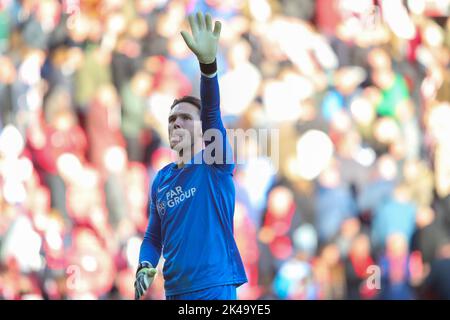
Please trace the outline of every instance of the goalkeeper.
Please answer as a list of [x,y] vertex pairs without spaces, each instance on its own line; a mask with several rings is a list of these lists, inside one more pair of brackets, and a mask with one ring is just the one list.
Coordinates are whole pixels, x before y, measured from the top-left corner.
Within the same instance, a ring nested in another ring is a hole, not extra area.
[[[156,267],[162,251],[165,260],[163,271],[166,300],[208,300],[212,299],[229,300],[236,300],[236,288],[247,281],[242,261],[233,234],[233,222],[235,198],[235,190],[232,178],[234,166],[231,148],[228,143],[224,126],[221,120],[219,90],[217,75],[216,53],[221,29],[220,21],[216,21],[213,29],[211,15],[198,13],[188,17],[192,35],[182,30],[181,34],[186,44],[198,59],[201,72],[200,100],[190,95],[174,101],[168,119],[168,127],[170,146],[178,155],[177,161],[166,166],[157,173],[151,188],[149,222],[140,250],[139,261],[135,284],[135,298],[139,299],[150,286],[156,274]],[[207,154],[206,149],[211,142],[220,146],[213,153],[213,161],[205,161]],[[218,133],[212,142],[206,136],[208,129]]]

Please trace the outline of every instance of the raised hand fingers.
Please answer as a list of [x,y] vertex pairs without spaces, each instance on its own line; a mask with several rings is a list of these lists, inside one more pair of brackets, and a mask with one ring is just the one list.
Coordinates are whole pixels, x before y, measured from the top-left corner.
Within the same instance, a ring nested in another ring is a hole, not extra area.
[[196,14],[197,19],[197,23],[199,30],[203,30],[206,29],[205,22],[205,20],[202,13],[201,12],[197,12],[197,16]]
[[195,15],[190,15],[189,14],[188,19],[192,34],[193,35],[195,36],[199,31],[199,27],[198,26],[197,21],[194,16]]
[[196,49],[194,39],[192,37],[189,33],[185,31],[181,31],[181,34],[185,42],[190,49],[194,52],[196,52]]
[[221,30],[221,23],[220,21],[216,21],[215,24],[213,33],[216,38],[219,38]]
[[188,19],[192,32],[192,37],[187,31],[181,31],[181,34],[186,44],[202,63],[210,63],[214,60],[217,53],[217,47],[221,29],[221,23],[217,20],[214,26],[214,31],[212,31],[212,17],[208,14],[204,15],[200,12],[189,15]]
[[205,20],[206,30],[208,31],[212,31],[212,18],[210,14],[206,14],[205,16]]

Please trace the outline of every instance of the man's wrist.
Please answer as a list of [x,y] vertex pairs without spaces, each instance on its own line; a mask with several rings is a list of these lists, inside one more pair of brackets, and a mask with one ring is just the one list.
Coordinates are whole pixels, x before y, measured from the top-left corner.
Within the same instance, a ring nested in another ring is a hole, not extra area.
[[200,66],[201,73],[207,76],[214,75],[217,71],[217,62],[215,58],[214,61],[211,63],[205,63],[199,62]]
[[143,261],[139,263],[138,266],[136,273],[136,276],[139,272],[139,271],[145,268],[153,268],[152,264],[150,262],[146,261]]

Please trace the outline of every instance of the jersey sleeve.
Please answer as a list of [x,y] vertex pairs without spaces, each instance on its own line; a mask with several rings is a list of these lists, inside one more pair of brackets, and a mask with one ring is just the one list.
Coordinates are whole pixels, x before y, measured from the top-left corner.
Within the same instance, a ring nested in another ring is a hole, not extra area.
[[156,202],[156,195],[155,190],[157,186],[158,176],[156,176],[153,182],[151,189],[151,193],[149,201],[149,221],[144,237],[143,241],[140,248],[139,261],[140,262],[146,261],[151,263],[153,267],[156,267],[160,258],[162,249],[161,230],[161,221],[159,215],[157,211]]
[[[229,143],[226,131],[221,118],[220,105],[220,95],[217,74],[209,76],[202,73],[200,91],[202,107],[201,112],[202,129],[203,131],[207,155],[211,154],[213,158],[212,165],[218,168],[231,173],[234,168],[233,152]],[[214,148],[209,148],[214,141]],[[209,153],[210,149],[213,152]]]

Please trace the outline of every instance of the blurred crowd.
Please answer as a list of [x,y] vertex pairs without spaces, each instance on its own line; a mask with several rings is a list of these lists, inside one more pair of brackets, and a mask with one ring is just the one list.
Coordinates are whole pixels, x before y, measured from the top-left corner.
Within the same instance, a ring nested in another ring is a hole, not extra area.
[[[147,223],[148,190],[156,171],[174,159],[167,142],[167,116],[173,99],[188,94],[199,95],[200,71],[195,57],[187,48],[178,32],[188,29],[186,14],[200,10],[223,22],[218,59],[223,119],[228,129],[277,129],[280,137],[263,152],[254,152],[259,140],[254,138],[234,151],[246,155],[245,163],[237,165],[234,176],[236,188],[235,235],[250,281],[238,289],[239,299],[450,299],[450,1],[438,0],[125,0],[0,0],[0,299],[132,299],[139,249]],[[164,299],[163,278],[160,271],[146,299]]]

